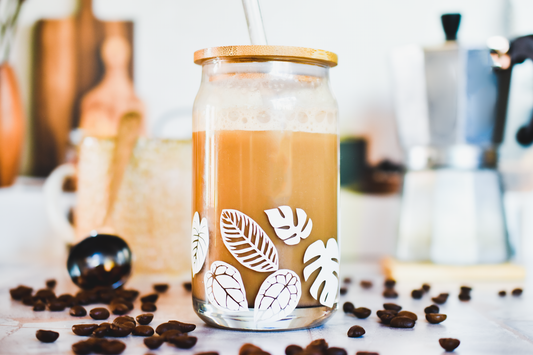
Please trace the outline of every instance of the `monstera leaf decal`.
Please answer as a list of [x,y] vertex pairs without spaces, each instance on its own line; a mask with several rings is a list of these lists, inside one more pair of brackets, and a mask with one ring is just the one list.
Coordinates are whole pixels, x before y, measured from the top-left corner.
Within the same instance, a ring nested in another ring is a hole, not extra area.
[[205,283],[207,298],[212,305],[222,310],[237,311],[248,311],[248,307],[245,290],[241,275],[237,269],[231,265],[221,261],[216,261],[211,264],[210,272],[209,270],[205,275]]
[[310,235],[312,228],[312,220],[307,218],[306,212],[300,208],[296,208],[297,223],[295,226],[293,212],[290,206],[281,206],[277,208],[265,210],[269,221],[275,231],[276,235],[288,245],[297,245],[302,239],[306,239]]
[[193,219],[192,230],[192,267],[193,275],[197,274],[202,268],[206,259],[208,250],[209,240],[208,228],[207,223],[207,219],[203,218],[200,224],[200,220],[198,212],[195,212]]
[[244,266],[258,272],[270,272],[278,270],[279,266],[278,253],[273,243],[268,236],[258,224],[251,218],[240,211],[229,209],[224,209],[221,214],[220,221],[220,228],[223,241],[227,248],[236,259]]
[[277,271],[269,276],[262,284],[255,299],[254,318],[254,322],[269,321],[275,321],[283,318],[292,312],[296,307],[301,296],[301,284],[299,276],[291,270],[282,269]]
[[[319,270],[318,274],[311,287],[310,292],[313,298],[317,300],[323,305],[329,307],[333,306],[337,297],[339,282],[339,251],[337,242],[334,238],[330,238],[325,246],[323,240],[318,240],[310,245],[306,250],[304,256],[304,264],[317,257],[319,257],[303,269],[304,279],[307,281],[314,272]],[[324,282],[324,286],[319,298],[318,291]]]

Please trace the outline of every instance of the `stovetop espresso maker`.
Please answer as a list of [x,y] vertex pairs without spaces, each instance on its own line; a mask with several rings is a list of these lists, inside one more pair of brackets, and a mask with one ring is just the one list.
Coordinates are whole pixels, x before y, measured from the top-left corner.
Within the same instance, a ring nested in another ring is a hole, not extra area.
[[[495,48],[468,48],[457,42],[456,38],[461,18],[460,14],[445,14],[441,18],[447,41],[438,47],[405,46],[394,51],[392,57],[397,123],[401,142],[405,151],[407,172],[404,181],[397,249],[397,259],[409,261],[429,261],[446,264],[471,264],[504,262],[510,255],[502,198],[502,184],[497,168],[497,149],[503,138],[512,66],[533,57],[533,36],[521,37],[511,43],[500,37],[487,42]],[[522,128],[517,137],[522,144],[530,144],[533,140],[533,124]]]

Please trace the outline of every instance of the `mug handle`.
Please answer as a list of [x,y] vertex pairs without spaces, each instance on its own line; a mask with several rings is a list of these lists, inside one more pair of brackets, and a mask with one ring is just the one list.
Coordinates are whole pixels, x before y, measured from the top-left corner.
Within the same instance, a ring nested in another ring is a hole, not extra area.
[[45,182],[43,186],[43,190],[45,201],[45,206],[48,219],[53,229],[66,244],[74,244],[75,240],[75,231],[61,207],[61,197],[63,193],[63,184],[66,178],[75,176],[76,172],[76,167],[72,164],[63,164],[54,169]]

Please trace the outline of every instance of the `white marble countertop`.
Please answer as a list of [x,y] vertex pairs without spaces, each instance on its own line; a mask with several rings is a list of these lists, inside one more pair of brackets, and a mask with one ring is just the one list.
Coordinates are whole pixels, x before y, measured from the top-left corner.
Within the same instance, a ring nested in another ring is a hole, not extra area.
[[[429,324],[425,319],[423,309],[432,303],[428,294],[420,300],[411,299],[410,292],[414,287],[419,288],[420,284],[399,282],[397,286],[399,297],[395,300],[386,300],[381,295],[383,287],[377,264],[349,264],[342,267],[342,276],[351,276],[354,281],[350,286],[347,294],[341,297],[340,308],[345,301],[351,301],[358,307],[367,307],[373,311],[369,318],[361,320],[338,311],[326,325],[314,329],[283,332],[248,332],[221,330],[206,326],[193,312],[190,293],[183,288],[181,280],[167,279],[160,275],[153,277],[138,275],[128,282],[127,287],[138,289],[142,295],[152,292],[151,285],[155,282],[169,282],[171,287],[157,302],[158,309],[151,325],[156,326],[171,319],[195,323],[198,328],[190,334],[198,337],[198,344],[190,350],[182,350],[165,344],[158,350],[150,351],[144,346],[142,337],[129,336],[121,339],[126,343],[127,347],[123,354],[194,354],[199,352],[216,350],[222,355],[236,355],[241,345],[247,342],[255,344],[274,355],[282,355],[287,344],[296,344],[303,347],[315,339],[325,338],[330,346],[343,347],[352,355],[357,351],[375,351],[382,355],[421,354],[425,355],[445,353],[438,343],[439,338],[448,337],[459,338],[461,343],[454,353],[464,355],[519,354],[533,354],[533,307],[532,296],[526,287],[521,297],[514,297],[509,295],[512,288],[523,285],[498,283],[470,284],[473,288],[471,302],[462,302],[457,299],[460,283],[432,284],[430,295],[437,295],[441,292],[449,292],[450,296],[446,304],[441,306],[441,313],[448,314],[448,320],[438,325]],[[72,354],[70,345],[85,338],[73,335],[71,328],[74,324],[95,322],[89,316],[78,318],[68,316],[68,311],[58,312],[33,312],[32,308],[10,298],[8,289],[24,284],[36,289],[43,288],[46,279],[57,278],[56,294],[73,293],[77,290],[62,267],[51,265],[22,266],[0,265],[0,354]],[[375,313],[385,302],[394,302],[417,314],[419,318],[414,329],[395,329],[381,324]],[[50,344],[40,343],[34,335],[37,329],[55,330],[60,333],[59,340]],[[367,333],[361,338],[348,338],[346,333],[352,325],[361,325]],[[374,280],[374,287],[369,290],[361,289],[358,281],[364,278]],[[132,316],[140,315],[140,303],[136,300]],[[496,294],[500,289],[507,289],[508,295],[502,298]],[[90,305],[87,310],[98,305]]]

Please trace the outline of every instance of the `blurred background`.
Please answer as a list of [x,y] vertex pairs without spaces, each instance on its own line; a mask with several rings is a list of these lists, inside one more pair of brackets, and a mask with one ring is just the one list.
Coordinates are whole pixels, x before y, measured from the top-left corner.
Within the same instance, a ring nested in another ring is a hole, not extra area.
[[[26,0],[21,9],[16,33],[8,60],[16,74],[24,115],[24,134],[20,173],[24,177],[14,187],[0,190],[0,224],[9,230],[9,248],[1,248],[0,259],[13,259],[14,251],[25,249],[27,258],[34,258],[61,242],[44,211],[46,202],[40,191],[41,178],[48,176],[54,168],[72,159],[70,147],[77,137],[70,132],[82,123],[84,99],[89,100],[106,73],[106,66],[121,65],[133,83],[134,101],[144,108],[146,134],[153,136],[186,137],[195,96],[200,84],[201,68],[193,63],[193,51],[207,47],[250,43],[241,2],[237,0],[92,0]],[[339,54],[339,65],[331,70],[331,84],[338,101],[340,111],[341,157],[341,230],[344,258],[348,260],[376,260],[396,253],[405,157],[398,137],[395,113],[391,56],[396,48],[412,44],[427,47],[442,45],[445,39],[440,17],[443,13],[460,13],[462,17],[458,37],[460,44],[474,48],[484,48],[489,38],[500,35],[509,39],[533,33],[533,2],[526,0],[403,0],[354,1],[350,0],[268,0],[260,3],[269,44],[298,46],[325,49]],[[515,141],[517,129],[529,121],[533,111],[533,64],[529,61],[513,69],[507,119],[503,142],[499,149],[499,167],[504,195],[505,214],[513,261],[526,260],[522,252],[528,249],[525,237],[533,232],[533,195],[527,182],[533,175],[533,152]],[[120,63],[106,63],[100,55],[104,40],[119,35],[126,43],[124,53],[131,49],[131,56]],[[74,197],[67,197],[62,206],[67,210]],[[120,89],[129,92],[126,84]]]

